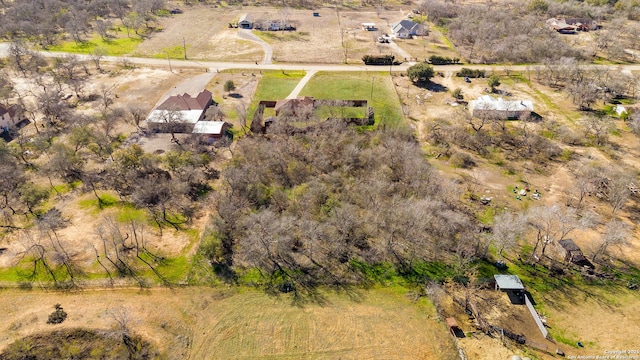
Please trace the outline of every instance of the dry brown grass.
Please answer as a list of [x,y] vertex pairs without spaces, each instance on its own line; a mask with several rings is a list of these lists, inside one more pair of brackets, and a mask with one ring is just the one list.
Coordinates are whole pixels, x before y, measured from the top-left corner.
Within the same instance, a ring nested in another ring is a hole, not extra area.
[[0,328],[0,349],[18,338],[52,328],[45,322],[53,304],[60,303],[69,314],[67,320],[56,328],[86,327],[100,329],[109,328],[115,324],[109,312],[126,309],[132,330],[149,340],[172,359],[302,359],[447,359],[455,356],[446,327],[434,318],[433,308],[423,301],[414,304],[406,297],[394,291],[382,289],[362,292],[358,300],[350,300],[346,295],[329,295],[325,305],[293,306],[286,297],[276,298],[248,289],[230,290],[191,288],[172,290],[156,289],[147,291],[127,290],[84,291],[80,293],[62,293],[34,291],[4,290],[0,299],[0,308],[4,309],[4,318]]

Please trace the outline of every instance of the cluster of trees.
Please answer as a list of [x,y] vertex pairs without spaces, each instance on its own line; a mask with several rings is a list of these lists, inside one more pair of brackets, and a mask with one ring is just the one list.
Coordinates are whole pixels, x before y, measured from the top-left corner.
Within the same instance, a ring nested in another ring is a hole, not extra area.
[[[63,34],[68,34],[77,42],[81,42],[87,38],[90,32],[98,32],[105,40],[114,26],[113,20],[118,20],[125,28],[128,34],[131,29],[137,34],[143,26],[148,26],[165,7],[166,0],[141,0],[137,1],[123,0],[98,0],[90,1],[68,0],[26,0],[24,1],[4,1],[0,3],[2,10],[0,26],[0,34],[13,39],[27,39],[38,43],[45,48],[54,44],[60,39]],[[120,25],[115,25],[117,30]]]
[[617,98],[627,97],[634,98],[639,94],[638,77],[634,75],[605,67],[585,67],[573,58],[561,58],[554,61],[546,61],[541,65],[533,68],[537,81],[549,86],[564,88],[567,93],[580,110],[589,110],[598,101],[610,101]]
[[[27,118],[34,126],[29,132],[12,130],[10,144],[0,139],[0,176],[3,180],[0,186],[0,236],[7,232],[15,232],[23,245],[20,261],[22,273],[27,280],[46,279],[60,286],[75,286],[82,271],[76,260],[92,251],[90,247],[69,246],[60,230],[68,225],[68,221],[58,209],[44,206],[51,197],[59,195],[61,183],[78,194],[89,193],[94,195],[100,208],[109,205],[105,193],[117,194],[120,203],[146,210],[149,217],[157,226],[159,235],[167,225],[177,229],[189,222],[202,206],[203,200],[211,190],[210,183],[219,173],[209,165],[215,155],[215,149],[202,144],[197,136],[182,140],[175,149],[159,155],[146,153],[135,141],[144,131],[140,126],[148,111],[139,105],[115,106],[114,88],[100,87],[87,91],[84,86],[94,68],[70,55],[47,62],[18,42],[11,45],[9,67],[0,69],[0,77],[6,80],[0,91],[2,103],[19,103]],[[103,227],[95,236],[103,241],[93,249],[99,262],[110,278],[126,276],[145,282],[138,273],[154,269],[163,261],[146,244],[143,225],[134,223],[122,225],[105,218]],[[12,75],[25,77],[30,85],[17,91],[10,79]],[[125,123],[137,130],[129,138],[122,131]],[[76,107],[77,103],[88,105],[94,112],[79,111]],[[216,116],[215,111],[208,111],[207,117]]]
[[458,200],[457,186],[443,177],[425,161],[419,145],[406,130],[382,130],[361,132],[339,120],[328,120],[318,125],[301,128],[299,124],[280,119],[267,129],[267,134],[243,138],[239,141],[235,157],[228,168],[223,171],[226,186],[216,199],[217,215],[212,222],[216,240],[209,243],[206,253],[217,272],[231,278],[246,271],[258,269],[267,288],[306,294],[321,284],[336,286],[366,283],[365,269],[382,264],[390,265],[400,272],[410,273],[426,262],[448,261],[452,256],[469,257],[473,255],[477,227],[472,215],[465,212]]
[[476,63],[492,63],[501,62],[528,63],[539,62],[545,59],[556,59],[563,57],[585,58],[585,54],[568,45],[557,33],[550,31],[544,23],[545,17],[531,13],[527,9],[520,6],[495,8],[500,5],[490,3],[483,5],[463,5],[442,1],[426,1],[421,6],[421,10],[428,15],[433,22],[446,28],[448,37],[452,40],[469,62]]

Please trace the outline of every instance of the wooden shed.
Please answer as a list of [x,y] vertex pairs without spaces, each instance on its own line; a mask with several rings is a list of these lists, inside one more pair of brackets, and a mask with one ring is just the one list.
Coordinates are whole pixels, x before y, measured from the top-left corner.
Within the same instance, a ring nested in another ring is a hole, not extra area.
[[456,337],[461,338],[465,337],[464,333],[457,323],[457,322],[454,317],[450,317],[445,319],[446,324],[451,334]]
[[593,268],[593,264],[586,258],[577,244],[571,239],[564,239],[556,242],[557,246],[557,250],[561,258],[566,262],[571,263],[582,266],[587,266]]

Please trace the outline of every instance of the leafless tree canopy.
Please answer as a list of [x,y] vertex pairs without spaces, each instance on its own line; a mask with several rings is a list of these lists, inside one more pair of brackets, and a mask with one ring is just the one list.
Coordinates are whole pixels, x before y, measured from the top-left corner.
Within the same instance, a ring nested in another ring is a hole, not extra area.
[[293,130],[284,125],[270,127],[267,134],[242,139],[238,144],[238,158],[222,173],[228,187],[217,199],[218,216],[213,223],[220,239],[219,248],[211,258],[215,266],[224,266],[238,272],[248,269],[259,269],[267,286],[285,291],[307,291],[319,284],[344,285],[364,282],[360,269],[377,264],[391,264],[401,271],[411,272],[416,265],[428,261],[446,261],[452,253],[458,252],[469,258],[475,231],[473,219],[461,210],[455,196],[456,187],[438,174],[425,160],[417,143],[403,131],[374,131],[361,133],[339,121],[328,121],[316,126]]

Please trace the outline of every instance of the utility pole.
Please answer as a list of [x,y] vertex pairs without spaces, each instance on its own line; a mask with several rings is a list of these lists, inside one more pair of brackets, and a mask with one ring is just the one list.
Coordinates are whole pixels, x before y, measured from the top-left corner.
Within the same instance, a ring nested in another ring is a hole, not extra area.
[[170,72],[172,72],[172,69],[170,59],[168,51],[166,54],[167,54],[168,63],[169,63]]
[[184,59],[187,60],[186,45],[185,37],[183,35],[183,43],[184,55]]

